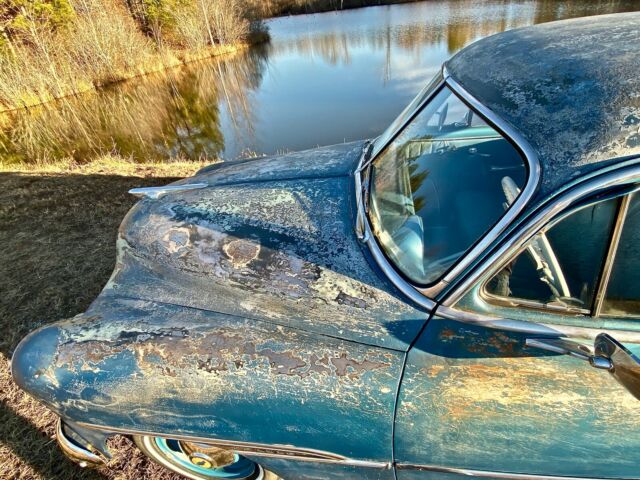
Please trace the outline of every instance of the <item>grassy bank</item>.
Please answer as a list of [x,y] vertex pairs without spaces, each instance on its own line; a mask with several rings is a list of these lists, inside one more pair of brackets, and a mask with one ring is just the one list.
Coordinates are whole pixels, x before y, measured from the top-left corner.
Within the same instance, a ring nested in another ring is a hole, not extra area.
[[386,4],[403,3],[416,0],[0,0],[0,113],[30,107],[196,60],[231,52],[268,39],[268,33],[262,19],[282,15],[308,13]]
[[264,40],[269,37],[261,24],[249,21],[247,12],[240,0],[1,0],[0,5],[0,112],[34,106],[54,99],[76,94],[144,74],[199,59],[233,51],[248,44]]
[[178,478],[149,462],[124,438],[114,441],[116,456],[109,467],[96,471],[83,471],[64,457],[53,439],[55,416],[17,388],[10,378],[9,359],[20,338],[36,327],[72,316],[85,310],[107,281],[115,263],[115,239],[119,223],[136,199],[126,192],[132,187],[161,185],[191,174],[209,162],[166,162],[141,165],[117,156],[103,156],[79,166],[72,161],[0,167],[0,270],[0,331],[4,332],[0,339],[0,477],[16,479],[55,479],[84,478],[134,479],[147,478],[165,480]]

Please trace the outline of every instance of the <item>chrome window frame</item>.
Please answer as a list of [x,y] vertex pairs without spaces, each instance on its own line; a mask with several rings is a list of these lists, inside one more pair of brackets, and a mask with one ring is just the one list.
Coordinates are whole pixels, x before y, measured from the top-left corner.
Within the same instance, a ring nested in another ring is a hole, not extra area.
[[[635,155],[620,160],[617,164],[596,171],[586,176],[582,182],[564,191],[550,202],[533,213],[523,226],[486,258],[443,299],[442,304],[438,306],[437,312],[440,317],[491,328],[535,334],[590,338],[594,338],[599,333],[608,330],[596,327],[579,327],[567,325],[538,323],[531,321],[509,319],[455,308],[457,303],[480,282],[492,277],[504,264],[518,254],[520,250],[540,229],[584,198],[615,187],[630,186],[629,190],[620,195],[627,196],[640,190],[640,156]],[[614,335],[621,341],[640,342],[640,332],[617,330]],[[597,288],[607,287],[601,282]]]
[[[408,116],[406,121],[396,130],[385,145],[375,145],[375,154],[368,158],[369,146],[365,148],[354,174],[357,199],[357,208],[356,231],[360,240],[368,246],[377,264],[395,286],[417,304],[429,310],[434,309],[438,295],[447,287],[481,255],[518,216],[531,199],[540,181],[541,171],[539,160],[535,151],[516,129],[480,102],[449,74],[445,63],[442,67],[440,81],[432,83],[432,90],[416,108],[413,114]],[[423,287],[412,283],[399,273],[383,252],[373,234],[367,214],[361,174],[365,169],[373,163],[384,150],[437,93],[446,86],[475,112],[479,114],[496,130],[520,152],[527,169],[527,178],[524,187],[514,203],[486,234],[476,241],[464,255],[456,261],[448,271],[434,285]]]
[[[599,317],[602,313],[602,309],[606,299],[610,279],[615,265],[619,246],[628,215],[628,211],[634,192],[626,194],[623,198],[620,206],[611,244],[607,253],[607,257],[595,297],[593,308],[593,317]],[[604,316],[608,318],[613,318],[626,319],[636,317],[635,315],[623,314],[617,315],[607,312]]]
[[494,294],[488,291],[487,285],[507,264],[516,259],[525,251],[529,242],[539,233],[546,232],[582,208],[581,206],[562,213],[551,219],[545,224],[510,257],[503,259],[497,264],[490,268],[491,272],[483,276],[479,290],[480,297],[490,305],[496,305],[511,308],[524,308],[562,315],[579,315],[589,318],[597,318],[603,302],[606,289],[613,265],[613,261],[616,253],[629,204],[629,193],[621,193],[619,197],[602,200],[603,202],[616,199],[618,203],[613,214],[613,222],[609,231],[609,237],[606,243],[603,261],[600,266],[595,284],[592,302],[587,308],[557,305],[548,305],[536,300],[517,297],[507,297]]

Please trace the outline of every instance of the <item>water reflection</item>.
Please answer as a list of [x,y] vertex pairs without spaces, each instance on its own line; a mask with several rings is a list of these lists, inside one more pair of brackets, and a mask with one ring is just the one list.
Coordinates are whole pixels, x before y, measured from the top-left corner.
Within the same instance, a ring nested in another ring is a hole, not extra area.
[[72,158],[80,162],[96,153],[115,152],[138,159],[187,158],[211,157],[223,154],[225,134],[221,129],[221,108],[232,112],[238,129],[250,131],[252,125],[251,92],[260,86],[268,55],[266,45],[241,55],[218,61],[208,61],[127,82],[95,94],[69,98],[22,112],[15,112],[4,116],[5,127],[0,133],[0,145],[5,161],[28,161],[35,158]]
[[112,151],[141,160],[179,157],[192,158],[221,156],[227,159],[253,153],[272,153],[375,136],[389,123],[450,55],[474,40],[507,29],[564,18],[638,9],[637,2],[627,0],[579,2],[551,0],[517,1],[432,1],[276,19],[269,22],[273,41],[235,56],[198,63],[125,83],[101,92],[65,100],[29,111],[0,116],[0,153],[3,161],[29,161],[34,159],[71,157],[80,162],[98,152]]

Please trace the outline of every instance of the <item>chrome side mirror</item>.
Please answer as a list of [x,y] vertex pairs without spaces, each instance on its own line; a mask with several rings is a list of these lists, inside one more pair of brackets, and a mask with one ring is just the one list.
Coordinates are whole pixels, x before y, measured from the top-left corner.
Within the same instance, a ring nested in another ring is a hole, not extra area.
[[601,333],[596,337],[593,348],[583,344],[563,338],[526,339],[526,346],[537,348],[551,352],[569,355],[587,361],[595,368],[606,370],[636,398],[640,401],[640,359],[607,333]]

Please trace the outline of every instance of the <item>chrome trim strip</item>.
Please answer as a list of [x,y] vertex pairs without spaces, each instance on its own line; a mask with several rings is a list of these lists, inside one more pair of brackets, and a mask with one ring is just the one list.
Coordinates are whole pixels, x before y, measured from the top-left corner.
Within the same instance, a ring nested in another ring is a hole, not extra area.
[[509,239],[487,258],[442,301],[443,306],[451,307],[457,303],[484,275],[490,275],[496,271],[514,255],[521,247],[525,243],[551,219],[580,199],[601,190],[627,183],[637,183],[640,179],[640,164],[636,163],[619,169],[601,174],[573,188],[539,211],[529,220],[524,228],[515,236]]
[[614,477],[583,477],[563,476],[528,474],[501,472],[480,470],[461,468],[449,467],[437,465],[398,464],[395,466],[399,470],[413,470],[437,472],[477,478],[516,480],[614,480]]
[[436,316],[432,317],[431,322],[438,321],[442,319],[462,322],[487,328],[536,335],[559,337],[580,338],[586,340],[594,340],[601,333],[606,333],[614,337],[621,342],[640,343],[640,331],[618,330],[605,329],[594,327],[580,327],[557,324],[541,323],[519,320],[507,319],[474,313],[440,305],[436,312]]
[[596,317],[600,315],[613,268],[614,262],[630,202],[630,195],[628,194],[623,197],[619,206],[610,242],[600,280],[598,284],[594,300],[592,316]]
[[459,310],[441,305],[437,307],[436,316],[430,321],[437,321],[439,316],[444,319],[458,321],[463,323],[475,325],[487,328],[517,332],[536,335],[557,336],[564,336],[563,332],[554,325],[547,325],[519,320],[506,319],[473,313],[468,311]]
[[493,228],[464,256],[452,268],[438,283],[428,288],[418,287],[405,280],[390,263],[375,240],[364,207],[361,172],[374,161],[377,155],[384,147],[380,149],[365,163],[366,149],[363,153],[354,174],[357,199],[357,210],[356,231],[361,241],[367,244],[377,264],[393,284],[413,301],[424,308],[431,310],[436,306],[434,299],[492,243],[523,209],[535,192],[540,178],[540,166],[536,153],[521,135],[509,124],[505,122],[482,104],[448,74],[445,63],[442,68],[442,80],[434,85],[432,92],[416,109],[418,113],[445,85],[471,106],[471,108],[489,120],[505,138],[515,144],[522,153],[528,168],[528,177],[524,188],[518,198]]
[[205,183],[195,183],[191,184],[171,185],[156,187],[141,187],[130,189],[128,193],[141,198],[146,197],[154,199],[157,199],[166,194],[171,193],[180,192],[204,188],[209,185]]
[[356,223],[355,228],[356,234],[359,240],[366,243],[368,240],[368,236],[366,228],[366,222],[367,224],[364,197],[365,193],[362,186],[361,172],[367,167],[364,163],[368,152],[373,146],[373,142],[366,142],[362,150],[361,156],[356,169],[354,172],[356,196]]
[[[504,306],[512,308],[520,307],[548,312],[554,312],[568,314],[582,315],[589,316],[592,310],[577,307],[546,304],[538,301],[528,299],[524,299],[516,297],[504,297],[492,294],[486,291],[486,286],[490,279],[488,279],[482,285],[480,293],[481,298],[491,304]],[[516,258],[526,250],[525,246],[512,258]]]
[[[390,263],[380,248],[372,232],[370,224],[365,209],[365,201],[361,173],[377,158],[373,155],[366,161],[367,148],[364,148],[360,160],[354,174],[357,213],[356,220],[356,232],[360,240],[367,245],[378,266],[395,287],[417,304],[431,312],[435,307],[436,303],[422,294],[410,283],[402,277]],[[444,79],[440,79],[438,83],[434,84],[432,91],[422,102],[416,109],[418,113],[440,90],[445,84]],[[405,123],[400,129],[407,125]]]
[[329,452],[306,448],[301,448],[290,445],[273,444],[272,445],[248,442],[217,439],[186,435],[161,433],[130,429],[106,427],[83,422],[76,422],[80,426],[113,434],[138,435],[151,436],[200,443],[230,450],[248,456],[276,458],[298,461],[339,464],[344,465],[370,468],[391,469],[391,462],[381,462],[353,459]]

